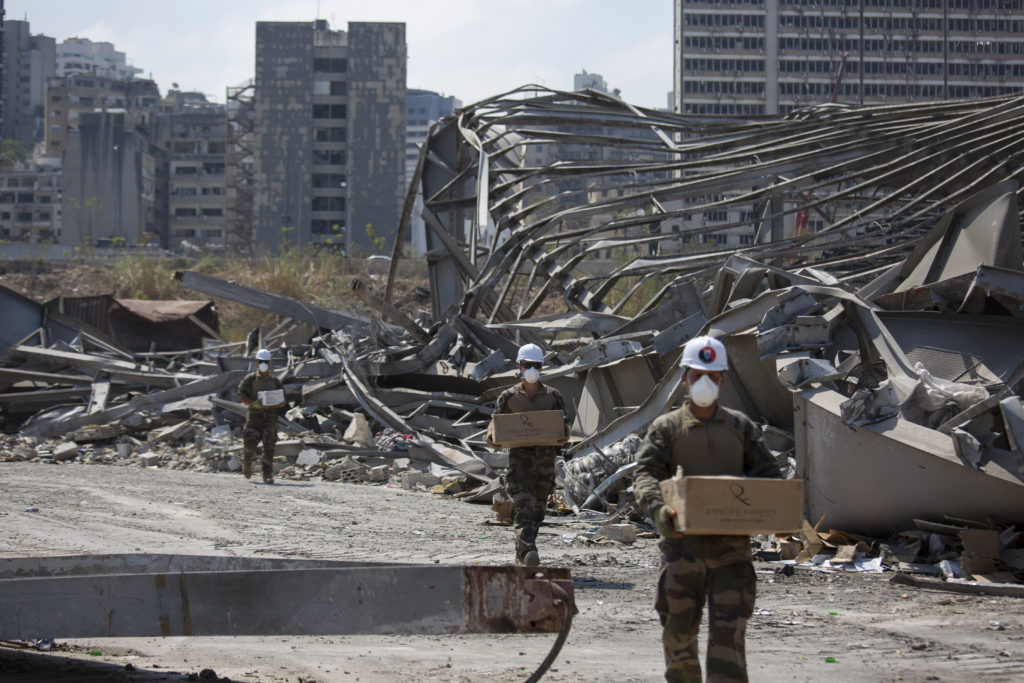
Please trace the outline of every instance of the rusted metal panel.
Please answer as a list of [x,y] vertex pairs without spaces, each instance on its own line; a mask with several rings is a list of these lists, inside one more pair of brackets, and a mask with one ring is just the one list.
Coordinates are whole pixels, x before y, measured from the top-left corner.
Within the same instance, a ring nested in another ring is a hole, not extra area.
[[254,635],[524,633],[560,631],[572,606],[573,584],[568,569],[551,568],[421,565],[167,555],[113,555],[52,558],[0,559],[0,639]]

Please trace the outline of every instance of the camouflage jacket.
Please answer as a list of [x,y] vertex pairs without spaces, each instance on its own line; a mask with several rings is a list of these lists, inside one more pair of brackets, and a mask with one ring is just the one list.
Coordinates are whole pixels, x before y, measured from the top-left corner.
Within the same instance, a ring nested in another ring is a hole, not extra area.
[[663,503],[658,482],[674,475],[678,467],[682,467],[684,475],[701,476],[725,475],[781,478],[782,474],[774,458],[761,441],[761,428],[741,413],[719,405],[711,418],[706,421],[693,416],[687,404],[654,420],[636,456],[638,466],[634,480],[634,489],[638,503],[646,514],[650,515],[655,507]]
[[[237,391],[239,397],[245,397],[252,401],[257,401],[259,392],[278,389],[284,391],[283,383],[272,373],[262,374],[256,371],[246,375],[239,383]],[[249,413],[257,412],[262,413],[276,412],[281,408],[257,408],[249,406]]]

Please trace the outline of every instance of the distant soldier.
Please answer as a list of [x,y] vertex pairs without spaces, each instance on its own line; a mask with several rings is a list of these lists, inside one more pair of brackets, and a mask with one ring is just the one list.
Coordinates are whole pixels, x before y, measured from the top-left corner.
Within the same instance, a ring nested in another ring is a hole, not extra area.
[[706,662],[708,681],[747,681],[745,650],[745,627],[754,610],[756,581],[748,535],[681,535],[674,528],[675,510],[664,503],[658,483],[673,476],[679,466],[687,477],[723,475],[782,478],[777,463],[761,441],[761,429],[742,413],[718,405],[718,393],[728,366],[725,346],[714,337],[696,337],[685,344],[681,361],[688,398],[682,407],[654,420],[637,455],[634,489],[642,509],[654,520],[659,533],[662,568],[658,580],[656,606],[663,628],[663,643],[667,681],[701,682],[702,671],[697,646],[704,605],[708,604],[709,635]]
[[[257,351],[258,370],[243,377],[238,387],[238,395],[240,402],[249,407],[243,433],[243,474],[247,480],[252,476],[252,461],[258,444],[262,441],[263,445],[262,462],[262,476],[264,484],[273,484],[273,465],[274,449],[277,439],[277,419],[279,410],[285,407],[283,383],[270,372],[271,356],[269,350],[264,348]],[[268,404],[268,400],[274,403]]]
[[[554,488],[555,460],[560,454],[559,446],[522,446],[509,448],[509,466],[506,478],[508,492],[516,506],[514,519],[516,539],[515,562],[520,565],[537,566],[540,561],[536,541],[540,526],[546,514],[547,500]],[[540,378],[543,361],[543,353],[540,347],[531,343],[518,349],[517,358],[521,381],[500,394],[495,403],[495,414],[555,410],[564,411],[564,400],[558,391],[541,383]]]

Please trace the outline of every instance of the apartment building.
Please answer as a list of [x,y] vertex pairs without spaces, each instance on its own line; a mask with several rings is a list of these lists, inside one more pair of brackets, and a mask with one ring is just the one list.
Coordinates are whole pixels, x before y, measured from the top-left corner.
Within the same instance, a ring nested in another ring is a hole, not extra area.
[[52,243],[58,240],[60,229],[59,168],[28,162],[14,162],[5,159],[0,164],[0,240],[17,242],[40,243]]
[[802,107],[829,102],[857,105],[991,97],[1019,91],[1024,84],[1024,2],[996,0],[723,0],[698,2],[675,0],[675,110],[685,114],[746,116],[764,114],[784,115]]
[[0,137],[14,139],[20,142],[29,153],[43,137],[43,121],[46,80],[55,74],[55,39],[44,35],[32,35],[28,21],[8,20],[4,22],[2,60],[0,71],[0,87],[3,109]]
[[87,38],[71,37],[56,46],[56,74],[60,76],[76,73],[89,74],[114,80],[131,80],[143,72],[141,68],[128,65],[125,53],[116,50],[112,44],[107,42],[93,42]]
[[225,156],[227,123],[223,105],[204,102],[206,98],[179,98],[173,90],[164,101],[174,104],[163,107],[172,110],[156,115],[153,136],[154,143],[162,150],[161,160],[166,164],[167,191],[166,234],[161,241],[167,248],[178,250],[185,248],[223,248],[225,241]]
[[326,20],[311,22],[257,22],[256,43],[254,150],[254,245],[271,250],[283,245],[343,245],[349,255],[382,250],[381,237],[389,249],[396,232],[404,190],[406,87],[405,23],[350,22],[346,31],[331,30]]

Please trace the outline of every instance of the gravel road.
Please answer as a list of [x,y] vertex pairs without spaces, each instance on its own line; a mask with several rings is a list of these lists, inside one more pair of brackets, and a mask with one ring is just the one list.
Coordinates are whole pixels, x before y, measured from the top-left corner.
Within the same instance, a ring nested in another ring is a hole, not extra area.
[[[512,560],[512,530],[494,524],[491,509],[427,493],[359,484],[281,481],[272,487],[246,481],[240,475],[96,465],[0,462],[0,558],[105,553],[169,553],[454,564],[503,564]],[[748,658],[751,680],[1007,681],[1024,679],[1024,604],[1020,599],[967,596],[891,585],[888,575],[830,574],[799,568],[791,577],[776,573],[777,566],[758,562],[758,610],[748,629]],[[0,648],[0,679],[13,681],[188,680],[219,680],[302,683],[344,681],[524,681],[552,647],[554,634],[528,635],[252,637],[98,639],[58,641],[59,651],[41,654],[4,643]],[[661,681],[660,629],[653,608],[658,555],[654,538],[641,538],[631,545],[567,542],[563,536],[589,527],[556,519],[540,533],[539,545],[544,562],[572,569],[579,611],[566,644],[544,681]]]

